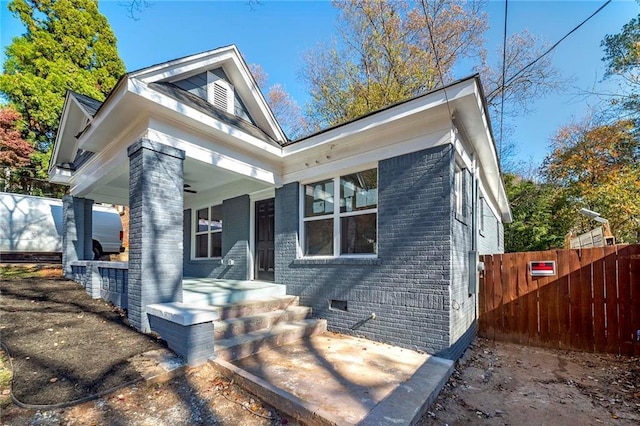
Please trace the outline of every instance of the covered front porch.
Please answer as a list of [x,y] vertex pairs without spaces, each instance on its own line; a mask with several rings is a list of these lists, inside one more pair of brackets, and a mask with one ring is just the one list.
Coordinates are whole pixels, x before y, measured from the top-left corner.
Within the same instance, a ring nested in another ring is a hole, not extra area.
[[[286,296],[286,286],[267,281],[251,280],[239,280],[208,278],[184,277],[181,284],[182,290],[181,299],[183,303],[195,306],[218,306],[270,299]],[[73,280],[81,284],[92,298],[102,298],[123,309],[128,309],[129,271],[128,262],[118,262],[83,260],[70,262]]]
[[[66,276],[82,282],[96,281],[91,287],[92,294],[120,304],[119,300],[125,299],[131,324],[142,331],[149,331],[145,305],[175,302],[217,304],[231,303],[286,294],[286,287],[268,282],[274,280],[274,180],[272,175],[264,180],[249,170],[232,171],[208,161],[187,156],[183,150],[146,139],[142,139],[128,147],[129,167],[119,166],[90,185],[83,181],[83,189],[75,188],[75,196],[65,198],[65,255],[63,262]],[[91,263],[88,243],[91,239],[90,207],[94,200],[129,205],[130,216],[129,241],[129,262],[125,265],[106,262]],[[124,283],[113,282],[113,276],[121,276]],[[79,280],[78,272],[81,268],[87,270]],[[127,296],[111,296],[114,290]]]

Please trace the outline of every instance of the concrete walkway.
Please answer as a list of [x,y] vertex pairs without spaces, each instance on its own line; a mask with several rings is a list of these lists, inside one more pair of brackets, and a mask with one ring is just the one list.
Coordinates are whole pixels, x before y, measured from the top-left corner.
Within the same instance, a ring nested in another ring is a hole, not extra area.
[[216,369],[283,412],[308,424],[367,425],[409,425],[417,421],[435,399],[453,371],[453,361],[447,360],[392,346],[363,339],[328,332],[295,343],[260,352],[252,356],[229,363],[221,360],[211,360]]

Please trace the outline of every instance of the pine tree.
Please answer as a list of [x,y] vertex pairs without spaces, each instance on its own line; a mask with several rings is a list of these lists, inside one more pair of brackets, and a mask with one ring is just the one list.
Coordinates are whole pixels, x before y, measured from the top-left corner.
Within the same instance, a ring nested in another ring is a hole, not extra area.
[[60,119],[66,91],[70,89],[102,101],[124,73],[125,67],[117,52],[116,38],[106,18],[99,12],[97,0],[12,0],[7,7],[24,24],[26,31],[23,35],[16,37],[6,49],[6,59],[0,79],[0,92],[22,116],[26,123],[24,138],[34,144],[37,151],[32,158],[35,178],[45,178],[48,160]]

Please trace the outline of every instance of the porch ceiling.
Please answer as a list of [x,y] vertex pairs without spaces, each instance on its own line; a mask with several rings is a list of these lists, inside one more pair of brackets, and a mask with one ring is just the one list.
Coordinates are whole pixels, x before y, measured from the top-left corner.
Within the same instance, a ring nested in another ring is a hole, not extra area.
[[[237,187],[240,196],[246,185],[242,184],[246,177],[205,163],[192,158],[187,157],[184,162],[184,184],[189,186],[184,188],[197,193],[184,192],[184,202],[187,206],[200,197],[216,193],[223,190],[228,197],[229,187]],[[83,196],[99,202],[123,205],[129,205],[129,170],[128,164],[120,167],[112,173],[111,178],[102,180],[91,191]]]

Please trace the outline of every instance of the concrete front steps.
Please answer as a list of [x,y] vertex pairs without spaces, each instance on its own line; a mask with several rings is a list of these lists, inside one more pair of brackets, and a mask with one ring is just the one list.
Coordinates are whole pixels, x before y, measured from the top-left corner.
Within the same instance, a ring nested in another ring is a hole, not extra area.
[[216,306],[220,313],[220,320],[214,322],[214,350],[216,359],[230,361],[243,358],[262,351],[297,341],[305,337],[325,332],[327,327],[326,320],[308,318],[311,314],[311,308],[299,306],[299,298],[294,296],[281,296],[260,300],[255,300]]

